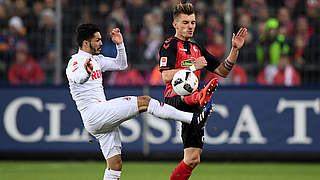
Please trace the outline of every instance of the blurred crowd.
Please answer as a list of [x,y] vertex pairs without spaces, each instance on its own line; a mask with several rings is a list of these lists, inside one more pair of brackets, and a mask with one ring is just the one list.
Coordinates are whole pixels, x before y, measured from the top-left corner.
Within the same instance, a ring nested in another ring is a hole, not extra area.
[[[241,50],[238,61],[231,74],[227,79],[221,79],[221,83],[236,85],[250,84],[295,86],[303,84],[320,83],[320,0],[285,0],[281,1],[267,0],[234,0],[232,13],[233,21],[233,31],[236,32],[241,27],[245,27],[249,30],[245,45]],[[106,85],[163,85],[158,66],[158,50],[164,40],[175,34],[172,25],[172,7],[180,1],[172,0],[62,0],[62,45],[63,69],[72,54],[79,50],[74,40],[76,26],[81,23],[96,23],[101,27],[104,37],[102,55],[116,57],[116,48],[108,36],[108,32],[115,27],[119,27],[123,33],[128,55],[129,68],[124,71],[106,73],[104,77]],[[56,0],[0,0],[0,81],[12,84],[51,84],[55,82],[56,44]],[[226,51],[225,42],[230,40],[224,38],[225,31],[224,16],[226,9],[226,2],[222,0],[191,0],[196,9],[197,25],[194,40],[223,61]],[[204,81],[216,76],[209,72],[203,72],[202,76]],[[65,82],[64,69],[62,75]]]

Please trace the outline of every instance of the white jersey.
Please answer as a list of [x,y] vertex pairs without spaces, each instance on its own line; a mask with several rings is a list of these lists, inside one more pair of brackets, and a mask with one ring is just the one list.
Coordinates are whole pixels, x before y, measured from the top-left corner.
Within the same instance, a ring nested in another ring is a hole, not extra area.
[[[66,69],[66,73],[69,83],[70,90],[73,100],[76,102],[77,108],[80,111],[86,108],[89,104],[94,103],[101,102],[105,102],[106,100],[102,83],[102,72],[108,71],[119,70],[124,70],[128,66],[127,62],[127,58],[124,45],[123,43],[119,45],[116,45],[117,51],[117,58],[104,57],[103,55],[93,55],[83,51],[79,49],[78,53],[73,55],[68,64]],[[84,62],[91,57],[91,62],[93,66],[93,70],[91,74],[88,74],[84,67]]]

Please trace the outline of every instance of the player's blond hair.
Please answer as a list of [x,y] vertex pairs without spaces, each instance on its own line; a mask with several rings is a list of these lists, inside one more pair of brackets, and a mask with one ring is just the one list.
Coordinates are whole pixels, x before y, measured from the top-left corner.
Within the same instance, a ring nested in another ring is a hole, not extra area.
[[184,14],[189,15],[195,14],[194,8],[192,4],[190,3],[186,3],[182,4],[181,2],[177,4],[173,9],[173,15],[174,21],[180,14]]

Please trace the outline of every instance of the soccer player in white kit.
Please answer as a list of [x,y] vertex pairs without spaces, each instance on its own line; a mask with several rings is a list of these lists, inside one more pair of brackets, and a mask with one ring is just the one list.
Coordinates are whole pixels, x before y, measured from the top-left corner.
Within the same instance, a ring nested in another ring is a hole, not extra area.
[[73,55],[68,64],[66,72],[72,97],[76,104],[82,118],[84,126],[88,132],[98,139],[100,147],[107,162],[107,167],[104,176],[104,180],[115,180],[120,179],[122,166],[121,153],[121,141],[118,127],[121,123],[134,117],[138,114],[146,111],[160,118],[180,121],[188,123],[199,123],[212,112],[212,101],[209,102],[201,113],[191,113],[178,110],[171,106],[160,102],[148,96],[130,96],[106,100],[102,83],[102,72],[106,71],[123,70],[127,68],[127,58],[122,35],[118,28],[113,29],[110,33],[113,42],[116,44],[117,54],[116,58],[105,57],[100,54],[102,46],[101,35],[100,31],[97,25],[91,24],[80,24],[77,29],[77,42],[79,46],[79,52]]

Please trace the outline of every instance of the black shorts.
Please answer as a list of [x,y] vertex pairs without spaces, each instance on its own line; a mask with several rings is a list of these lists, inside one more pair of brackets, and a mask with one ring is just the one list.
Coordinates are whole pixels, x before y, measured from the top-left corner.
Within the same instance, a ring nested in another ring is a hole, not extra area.
[[[204,123],[195,125],[192,124],[182,123],[182,137],[184,148],[194,147],[203,149],[204,129],[205,124]],[[188,105],[184,102],[181,100],[181,96],[175,96],[171,97],[166,97],[165,99],[165,103],[175,107],[176,108],[183,111],[195,113],[193,112],[200,112],[201,110],[199,106],[192,106]]]

